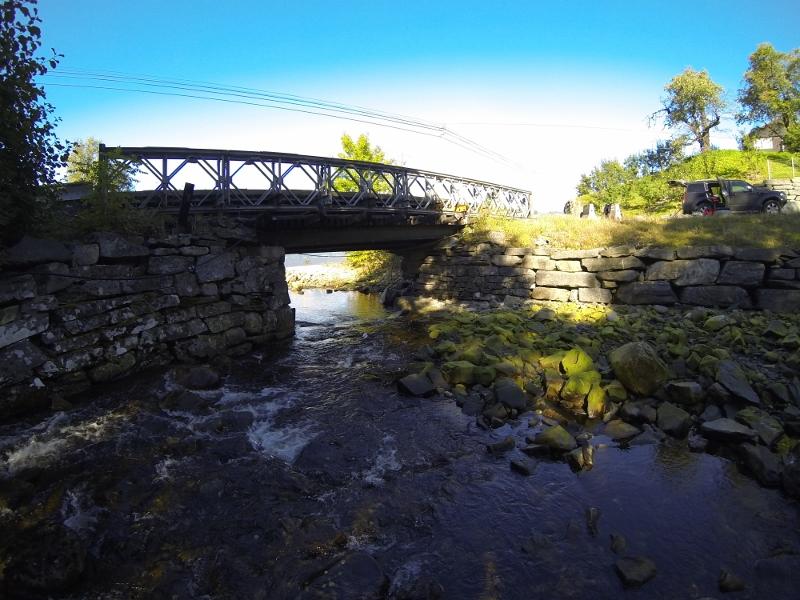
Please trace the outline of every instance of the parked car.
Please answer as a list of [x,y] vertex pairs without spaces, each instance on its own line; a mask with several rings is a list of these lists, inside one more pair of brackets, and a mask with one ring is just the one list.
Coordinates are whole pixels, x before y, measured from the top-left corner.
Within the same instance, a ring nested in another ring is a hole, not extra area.
[[689,181],[670,181],[669,184],[684,186],[683,209],[683,214],[712,214],[718,210],[729,210],[735,212],[761,212],[769,214],[775,214],[780,212],[787,201],[785,193],[759,186],[754,186],[742,180],[724,179]]

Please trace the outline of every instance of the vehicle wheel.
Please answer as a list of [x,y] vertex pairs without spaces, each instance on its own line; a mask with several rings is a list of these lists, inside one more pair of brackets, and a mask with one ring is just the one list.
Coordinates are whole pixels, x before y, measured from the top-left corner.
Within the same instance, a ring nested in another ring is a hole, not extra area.
[[762,212],[766,214],[776,214],[780,213],[781,209],[780,203],[774,199],[770,199],[763,203]]
[[694,215],[705,216],[709,216],[714,214],[714,207],[710,202],[702,201],[697,204],[693,212]]

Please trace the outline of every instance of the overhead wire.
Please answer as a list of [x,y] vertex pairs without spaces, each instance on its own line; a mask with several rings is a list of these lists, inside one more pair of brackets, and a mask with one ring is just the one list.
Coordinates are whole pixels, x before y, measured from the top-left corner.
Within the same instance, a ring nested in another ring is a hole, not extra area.
[[[64,69],[44,75],[45,79],[77,79],[82,83],[60,83],[56,81],[48,81],[48,86],[95,89],[183,97],[282,110],[342,119],[440,138],[447,142],[497,162],[519,169],[524,167],[498,152],[454,131],[443,124],[438,124],[403,115],[352,105],[289,94],[236,86],[231,86],[181,79],[169,79],[112,72],[87,71],[75,69]],[[146,86],[153,89],[147,89],[85,83],[85,80],[124,85]]]

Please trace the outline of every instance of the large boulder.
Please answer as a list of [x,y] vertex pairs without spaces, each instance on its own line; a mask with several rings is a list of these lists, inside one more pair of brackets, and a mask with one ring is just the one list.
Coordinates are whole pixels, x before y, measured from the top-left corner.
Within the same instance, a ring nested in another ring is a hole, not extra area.
[[430,378],[424,373],[412,373],[398,380],[398,387],[402,393],[413,396],[426,397],[433,395],[436,389]]
[[637,394],[645,396],[651,394],[662,385],[668,376],[668,370],[666,365],[659,357],[654,348],[645,342],[630,342],[613,350],[609,355],[609,361],[617,379],[629,390]]
[[771,447],[783,435],[784,431],[783,426],[780,421],[764,411],[751,406],[743,409],[737,412],[735,419],[741,423],[753,429],[761,440],[766,446]]

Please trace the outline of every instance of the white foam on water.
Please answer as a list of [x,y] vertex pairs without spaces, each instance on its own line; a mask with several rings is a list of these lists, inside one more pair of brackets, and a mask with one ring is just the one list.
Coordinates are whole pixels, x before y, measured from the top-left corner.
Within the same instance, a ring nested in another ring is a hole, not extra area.
[[362,475],[363,480],[368,484],[376,487],[385,484],[384,476],[387,472],[400,470],[402,465],[397,458],[397,450],[394,437],[388,434],[384,436],[381,447],[376,454],[374,463],[371,468],[365,471]]
[[64,519],[63,524],[70,529],[79,533],[92,530],[95,526],[97,522],[97,515],[101,510],[95,506],[85,507],[86,502],[75,490],[69,490],[66,495],[61,512]]
[[255,450],[267,456],[278,458],[288,463],[293,463],[302,449],[316,436],[310,424],[276,426],[272,419],[268,418],[254,423],[248,431],[248,439]]
[[155,464],[155,470],[156,474],[155,481],[166,481],[174,478],[170,471],[175,467],[181,463],[182,461],[171,458],[167,458]]
[[18,439],[25,437],[24,442],[8,452],[0,464],[10,475],[26,468],[36,466],[44,466],[83,442],[99,441],[105,437],[110,427],[120,416],[113,413],[72,425],[62,425],[66,421],[66,417],[63,413],[50,419],[44,431],[30,435],[20,435]]
[[403,564],[396,570],[392,579],[388,593],[389,597],[393,597],[398,592],[418,579],[422,573],[422,569],[423,565],[422,560],[418,558],[414,558]]

